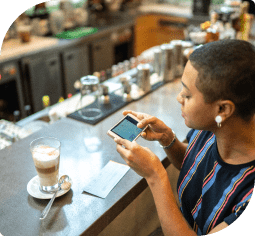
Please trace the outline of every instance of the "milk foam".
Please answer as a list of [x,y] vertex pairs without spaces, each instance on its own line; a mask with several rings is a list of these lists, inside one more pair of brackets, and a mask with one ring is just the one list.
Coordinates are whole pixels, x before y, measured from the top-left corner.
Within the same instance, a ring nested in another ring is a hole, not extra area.
[[59,151],[54,148],[48,146],[40,145],[41,146],[37,146],[33,149],[32,154],[34,161],[35,165],[38,167],[48,168],[52,166],[56,165],[56,161],[58,164],[58,158],[60,154]]

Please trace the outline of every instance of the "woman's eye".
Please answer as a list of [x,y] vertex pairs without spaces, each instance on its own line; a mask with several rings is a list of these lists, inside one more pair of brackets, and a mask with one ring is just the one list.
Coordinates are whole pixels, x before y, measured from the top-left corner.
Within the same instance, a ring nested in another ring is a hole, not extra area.
[[182,98],[187,99],[188,99],[192,96],[182,94]]

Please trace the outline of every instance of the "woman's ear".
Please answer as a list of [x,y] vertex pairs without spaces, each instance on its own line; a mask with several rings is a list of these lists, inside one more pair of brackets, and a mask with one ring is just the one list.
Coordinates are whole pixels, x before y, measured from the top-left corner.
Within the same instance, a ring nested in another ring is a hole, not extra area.
[[234,114],[236,108],[234,103],[232,101],[228,100],[223,100],[219,101],[218,107],[219,107],[218,115],[220,115],[223,119],[224,120],[228,118],[233,115],[233,112]]

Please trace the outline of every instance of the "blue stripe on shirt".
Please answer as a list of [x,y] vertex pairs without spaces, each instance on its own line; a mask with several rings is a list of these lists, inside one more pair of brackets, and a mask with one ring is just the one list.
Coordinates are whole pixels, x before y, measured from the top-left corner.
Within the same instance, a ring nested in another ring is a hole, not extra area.
[[202,152],[196,157],[194,166],[190,169],[187,175],[179,188],[179,201],[181,204],[181,197],[184,190],[188,183],[192,178],[192,177],[196,171],[199,165],[207,151],[214,142],[215,140],[215,136],[214,135],[200,151]]
[[[202,190],[202,199],[204,195],[209,189],[213,184],[216,178],[218,172],[221,168],[222,167],[218,164],[215,169],[214,174],[214,175],[211,179],[205,186]],[[193,217],[195,221],[197,217],[200,209],[201,209],[202,204],[201,202],[197,208],[197,211],[196,212],[193,216]]]
[[216,213],[222,205],[228,196],[229,192],[232,190],[234,185],[238,179],[242,177],[243,173],[248,169],[246,168],[242,168],[239,173],[233,178],[230,184],[225,190],[223,193],[223,194],[219,201],[215,206],[213,209],[213,210],[209,216],[206,221],[203,229],[203,233],[206,234],[206,230],[207,232],[209,226],[211,222],[214,218]]

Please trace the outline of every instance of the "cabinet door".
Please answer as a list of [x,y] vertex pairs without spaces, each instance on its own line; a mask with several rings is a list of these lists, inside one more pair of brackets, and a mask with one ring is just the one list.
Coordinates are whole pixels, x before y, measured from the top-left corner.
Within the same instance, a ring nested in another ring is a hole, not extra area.
[[156,28],[155,23],[156,20],[154,16],[152,15],[144,15],[137,17],[135,27],[134,29],[135,33],[135,44],[134,42],[135,50],[135,56],[137,56],[141,54],[144,51],[156,45],[156,36],[155,32]]
[[149,14],[150,15],[143,15],[138,17],[136,21],[135,30],[135,56],[139,55],[144,51],[154,46],[160,45],[165,43],[169,43],[172,40],[184,40],[184,29],[187,27],[188,21],[187,19],[173,16],[169,16]]
[[5,62],[4,62],[0,64],[0,119],[2,118],[8,120],[13,121],[13,113],[15,110],[19,110],[21,115],[21,119],[25,117],[24,105],[25,107],[23,89],[20,76],[20,69],[18,63],[19,62],[15,60],[11,61],[13,60]]
[[109,68],[113,65],[114,61],[114,53],[113,44],[111,41],[110,36],[108,37],[102,38],[102,39],[97,41],[92,44],[92,71],[95,72],[100,72],[101,70],[105,70]]
[[87,75],[90,73],[89,69],[88,46],[87,45],[83,46],[69,49],[64,52],[63,53],[62,57],[63,63],[64,69],[63,67],[64,77],[64,84],[65,96],[66,98],[69,93],[74,94],[75,94],[74,83],[82,77]]
[[52,105],[58,102],[60,97],[63,96],[63,93],[61,77],[60,56],[57,54],[49,54],[45,55],[39,56],[23,59],[23,67],[26,68],[26,75],[27,75],[26,79],[28,84],[27,89],[30,90],[26,92],[30,93],[29,99],[34,113],[43,109],[42,98],[44,95],[48,95],[50,97],[50,101],[51,105]]
[[168,43],[172,40],[184,40],[184,31],[188,25],[188,20],[183,18],[170,16],[156,16],[155,21],[156,19],[156,44],[159,45],[164,43]]

